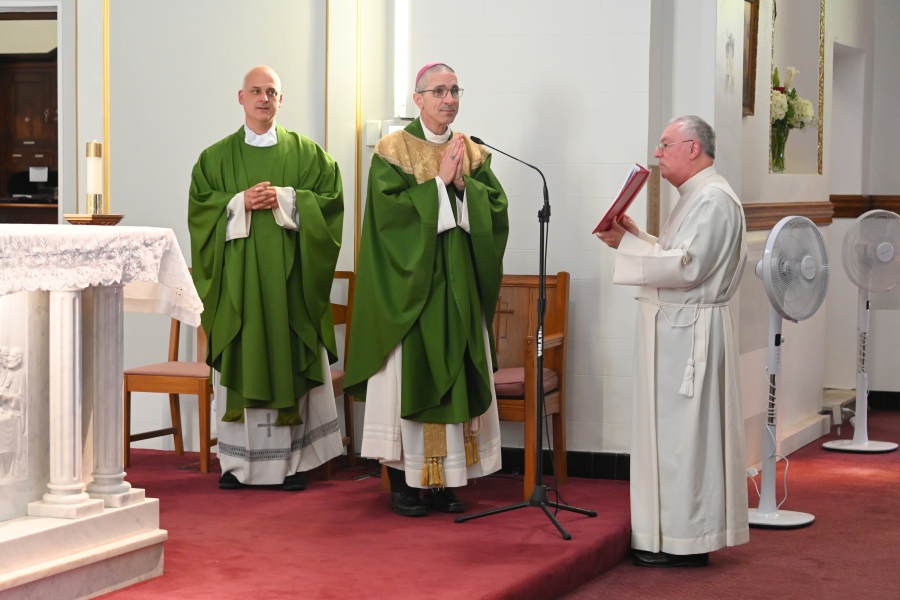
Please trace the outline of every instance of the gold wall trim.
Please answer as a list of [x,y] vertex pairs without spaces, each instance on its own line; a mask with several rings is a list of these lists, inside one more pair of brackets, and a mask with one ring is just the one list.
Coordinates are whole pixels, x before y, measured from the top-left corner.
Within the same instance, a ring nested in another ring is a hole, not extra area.
[[[78,1],[76,0],[74,8],[75,38],[75,55],[74,62],[75,84],[75,124],[75,143],[76,149],[74,154],[75,158],[75,188],[74,193],[76,202],[75,213],[78,214],[80,205],[80,174],[81,162],[79,149],[80,145],[79,128],[79,96],[78,58],[79,54],[78,41]],[[62,28],[62,19],[58,23],[58,27]]]
[[358,263],[361,232],[361,195],[362,191],[361,178],[362,146],[362,18],[363,4],[362,0],[357,0],[356,7],[357,11],[356,28],[356,82],[355,99],[356,121],[355,176],[354,234],[354,272]]
[[109,42],[110,0],[103,0],[102,11],[102,54],[103,110],[104,176],[103,200],[104,204],[104,213],[110,214],[110,111]]
[[324,149],[327,154],[329,147],[329,64],[330,42],[329,34],[330,26],[330,0],[325,0],[325,71],[324,114]]

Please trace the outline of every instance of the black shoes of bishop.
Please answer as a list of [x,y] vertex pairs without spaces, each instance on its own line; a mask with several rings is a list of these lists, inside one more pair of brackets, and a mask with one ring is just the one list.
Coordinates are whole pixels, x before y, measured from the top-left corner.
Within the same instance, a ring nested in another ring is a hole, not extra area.
[[452,513],[459,513],[465,510],[464,504],[451,489],[445,488],[440,490],[428,489],[424,491],[424,498],[420,497],[418,489],[410,488],[403,491],[391,493],[391,502],[392,510],[397,514],[403,516],[426,516],[429,507],[439,512]]
[[656,568],[681,567],[703,567],[708,565],[709,557],[709,553],[681,555],[670,554],[665,552],[651,552],[632,549],[632,559],[634,564],[638,566]]
[[[301,491],[306,489],[307,485],[307,481],[304,473],[298,473],[285,477],[281,487],[284,491]],[[245,487],[232,473],[228,472],[223,474],[218,481],[218,487],[221,489],[238,489]]]

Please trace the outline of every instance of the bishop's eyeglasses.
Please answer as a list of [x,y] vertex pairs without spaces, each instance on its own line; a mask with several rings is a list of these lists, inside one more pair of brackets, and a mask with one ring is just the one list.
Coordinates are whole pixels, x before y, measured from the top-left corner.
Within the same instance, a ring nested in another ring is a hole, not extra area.
[[454,98],[458,98],[463,96],[464,89],[455,86],[449,89],[444,86],[440,86],[434,89],[417,91],[416,93],[423,94],[427,92],[431,92],[435,98],[441,99],[446,97],[448,93]]

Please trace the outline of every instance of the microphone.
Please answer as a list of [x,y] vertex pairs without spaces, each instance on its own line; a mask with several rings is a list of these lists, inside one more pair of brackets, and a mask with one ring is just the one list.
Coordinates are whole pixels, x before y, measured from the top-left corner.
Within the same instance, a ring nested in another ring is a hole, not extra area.
[[550,211],[548,190],[545,177],[541,170],[534,166],[505,152],[487,144],[480,138],[475,136],[474,136],[469,136],[470,139],[477,144],[485,146],[494,150],[512,159],[533,169],[539,173],[543,181],[544,213],[544,217],[549,223]]

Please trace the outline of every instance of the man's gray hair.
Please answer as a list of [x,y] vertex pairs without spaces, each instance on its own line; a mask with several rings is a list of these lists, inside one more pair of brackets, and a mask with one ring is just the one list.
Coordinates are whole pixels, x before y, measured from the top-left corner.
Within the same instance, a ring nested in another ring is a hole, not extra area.
[[699,143],[704,153],[715,160],[716,146],[716,138],[714,130],[706,121],[699,117],[694,115],[685,115],[672,119],[667,126],[679,123],[683,124],[682,130],[685,134]]
[[429,74],[434,73],[446,72],[455,73],[453,69],[447,65],[442,63],[438,63],[423,72],[422,74],[415,83],[415,93],[421,93],[425,90],[427,78]]

